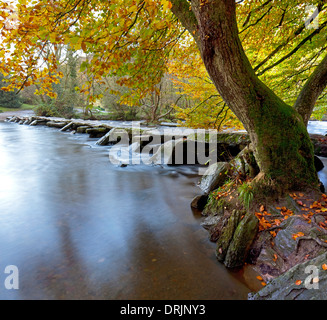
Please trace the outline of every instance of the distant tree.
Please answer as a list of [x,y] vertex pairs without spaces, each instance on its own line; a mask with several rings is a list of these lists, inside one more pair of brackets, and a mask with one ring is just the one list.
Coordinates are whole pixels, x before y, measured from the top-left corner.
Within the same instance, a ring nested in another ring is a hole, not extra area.
[[[0,107],[13,108],[19,108],[21,105],[22,104],[19,96],[16,90],[14,91],[9,91],[7,92],[0,90]],[[3,75],[0,72],[0,88],[7,86],[7,83],[3,80],[5,79]]]

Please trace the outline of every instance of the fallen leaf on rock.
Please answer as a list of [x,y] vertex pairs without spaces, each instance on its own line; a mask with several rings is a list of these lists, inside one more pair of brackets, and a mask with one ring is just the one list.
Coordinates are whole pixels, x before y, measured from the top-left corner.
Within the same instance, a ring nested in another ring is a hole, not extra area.
[[302,281],[300,280],[296,280],[295,283],[297,285],[301,285]]
[[272,236],[275,237],[276,237],[277,234],[276,231],[269,231]]
[[292,234],[292,237],[295,241],[296,239],[296,238],[304,236],[304,233],[303,232],[299,232],[295,234]]

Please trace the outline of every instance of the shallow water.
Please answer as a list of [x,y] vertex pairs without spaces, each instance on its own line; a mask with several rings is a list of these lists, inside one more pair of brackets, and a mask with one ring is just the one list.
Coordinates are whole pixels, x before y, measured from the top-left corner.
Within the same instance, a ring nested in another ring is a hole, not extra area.
[[[208,241],[208,233],[200,226],[201,216],[189,208],[191,199],[201,192],[196,185],[198,179],[198,169],[192,166],[168,167],[139,165],[120,168],[110,164],[108,158],[108,147],[97,147],[94,140],[84,135],[73,135],[45,127],[32,127],[0,122],[0,235],[0,299],[246,299],[248,293],[258,286],[243,274],[230,272],[214,258],[214,245]],[[6,277],[4,270],[7,265],[16,265],[19,270],[19,290],[7,290],[3,284]],[[326,168],[318,174],[327,185],[327,159],[323,159]]]
[[[124,168],[115,167],[108,162],[108,147],[95,147],[95,141],[84,135],[73,135],[45,127],[32,127],[0,122],[0,253],[0,299],[245,299],[250,291],[241,274],[228,272],[215,258],[213,244],[208,241],[208,233],[200,226],[201,216],[190,210],[190,200],[201,191],[196,186],[197,168],[186,167],[135,166]],[[6,290],[3,284],[6,277],[4,270],[7,265],[16,265],[19,270],[19,290]]]

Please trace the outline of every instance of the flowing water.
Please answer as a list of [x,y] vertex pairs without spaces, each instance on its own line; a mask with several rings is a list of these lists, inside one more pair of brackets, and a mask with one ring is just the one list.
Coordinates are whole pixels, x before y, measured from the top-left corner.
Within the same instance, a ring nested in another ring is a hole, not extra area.
[[[190,210],[190,200],[201,192],[196,185],[198,178],[196,167],[188,166],[172,167],[150,166],[131,166],[120,168],[110,164],[108,160],[108,147],[95,147],[95,141],[84,135],[73,135],[45,127],[32,127],[0,122],[0,299],[246,299],[248,294],[255,286],[244,274],[231,272],[215,260],[214,245],[208,241],[208,233],[200,226],[201,215]],[[4,273],[7,265],[16,265],[19,271],[19,289],[6,290],[4,283],[8,274]],[[327,169],[319,175],[327,183]]]

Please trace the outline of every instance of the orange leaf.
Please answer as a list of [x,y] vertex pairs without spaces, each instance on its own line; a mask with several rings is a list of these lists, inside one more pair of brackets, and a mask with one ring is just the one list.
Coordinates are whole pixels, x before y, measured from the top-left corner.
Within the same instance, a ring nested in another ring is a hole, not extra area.
[[274,221],[277,226],[279,226],[281,222],[279,219],[275,219],[275,221]]
[[264,210],[264,206],[262,204],[260,207],[260,212],[263,212]]
[[301,237],[305,235],[304,234],[303,232],[299,232],[297,233],[292,235],[292,237],[295,241],[297,237]]
[[266,283],[265,282],[261,282],[262,287],[263,286],[266,286]]
[[269,231],[272,236],[275,237],[276,237],[277,233],[274,231]]
[[327,264],[323,264],[322,267],[323,270],[327,270]]
[[263,281],[263,278],[260,276],[255,277],[260,281]]
[[299,280],[295,281],[296,286],[297,285],[299,285],[303,282],[300,280]]

